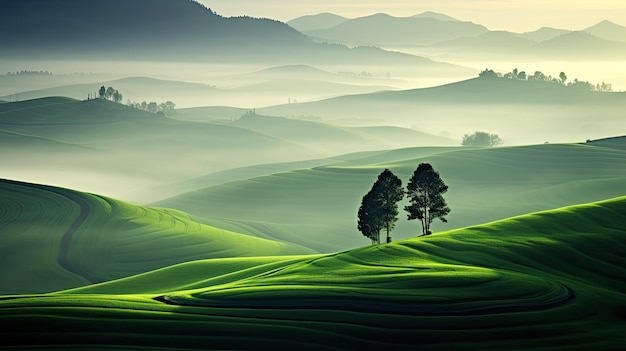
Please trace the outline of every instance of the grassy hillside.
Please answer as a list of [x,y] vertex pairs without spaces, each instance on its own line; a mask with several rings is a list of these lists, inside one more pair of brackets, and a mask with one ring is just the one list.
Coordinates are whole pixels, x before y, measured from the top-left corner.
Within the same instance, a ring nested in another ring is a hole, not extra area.
[[622,150],[626,150],[626,136],[618,136],[620,137],[615,137],[596,140],[588,141],[587,144],[590,145],[604,147],[617,149]]
[[254,114],[245,116],[235,121],[232,126],[243,128],[273,137],[302,145],[312,149],[320,149],[329,154],[336,154],[360,151],[415,146],[426,146],[457,145],[458,141],[448,138],[432,135],[409,129],[397,127],[378,127],[360,128],[342,127],[320,122],[265,116]]
[[[226,349],[369,349],[376,348],[446,350],[619,350],[626,341],[624,334],[626,305],[624,277],[626,262],[622,253],[626,248],[626,197],[611,200],[557,209],[395,243],[370,247],[326,256],[234,261],[216,260],[193,262],[119,281],[51,295],[6,297],[0,300],[0,319],[5,326],[0,332],[4,345],[38,349],[82,347],[97,344],[99,349],[140,349],[144,350],[213,348]],[[184,290],[163,292],[171,288]]]
[[[451,188],[445,197],[452,210],[446,225],[435,221],[433,228],[437,231],[467,226],[525,213],[617,196],[626,194],[626,153],[622,150],[584,145],[549,145],[487,149],[443,148],[413,148],[382,152],[359,153],[324,166],[306,167],[289,171],[216,185],[157,202],[154,206],[180,209],[207,223],[239,232],[298,243],[323,252],[330,252],[366,244],[367,240],[356,230],[356,214],[362,197],[369,190],[382,169],[389,168],[406,183],[420,162],[430,162]],[[398,227],[392,234],[395,239],[411,237],[418,233],[419,224],[405,220],[405,213],[401,211]]]
[[119,278],[182,262],[203,258],[253,256],[307,253],[311,251],[295,245],[260,239],[200,224],[192,220],[184,213],[171,210],[158,210],[136,206],[109,198],[53,187],[2,180],[0,184],[0,212],[1,216],[0,231],[3,244],[0,248],[0,260],[6,269],[0,270],[0,293],[41,293]]

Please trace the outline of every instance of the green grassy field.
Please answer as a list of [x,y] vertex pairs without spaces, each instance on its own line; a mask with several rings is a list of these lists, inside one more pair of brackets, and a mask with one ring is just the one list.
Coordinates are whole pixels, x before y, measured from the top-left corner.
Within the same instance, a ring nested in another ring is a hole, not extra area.
[[446,350],[620,350],[626,342],[626,285],[624,281],[626,262],[622,253],[626,250],[626,196],[615,199],[541,212],[418,238],[328,255],[235,260],[222,259],[190,262],[116,281],[47,295],[8,296],[0,298],[0,346],[10,349],[188,350],[199,349],[372,349],[376,348]]
[[206,258],[257,256],[308,253],[314,252],[294,244],[272,241],[244,235],[194,222],[184,213],[172,210],[157,210],[133,205],[105,197],[58,188],[32,184],[0,180],[0,217],[0,235],[2,242],[0,249],[0,261],[5,269],[0,270],[0,293],[37,293],[55,291],[120,278],[187,261]]
[[[570,144],[556,144],[488,149],[448,148],[415,148],[353,154],[335,158],[325,165],[303,167],[212,186],[154,203],[153,206],[176,208],[192,214],[198,220],[220,227],[261,237],[298,243],[321,252],[332,252],[367,244],[367,240],[356,230],[356,215],[362,196],[369,190],[382,169],[389,168],[406,182],[420,162],[430,162],[450,187],[445,197],[452,210],[446,225],[435,221],[433,228],[438,231],[469,226],[525,213],[609,198],[626,194],[626,153],[622,149],[588,145]],[[397,228],[391,235],[396,239],[414,237],[419,231],[419,224],[406,221],[402,210]],[[613,143],[623,143],[625,139]]]

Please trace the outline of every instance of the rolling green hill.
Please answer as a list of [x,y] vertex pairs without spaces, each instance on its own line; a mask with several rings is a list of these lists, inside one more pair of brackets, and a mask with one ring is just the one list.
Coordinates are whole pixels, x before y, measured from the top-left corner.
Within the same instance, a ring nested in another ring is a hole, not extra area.
[[264,259],[215,260],[192,262],[122,280],[50,295],[5,297],[0,299],[1,345],[34,349],[69,349],[96,346],[100,349],[182,350],[203,349],[371,349],[376,348],[446,350],[619,350],[625,343],[626,284],[622,278],[626,273],[623,253],[626,248],[626,197],[532,214],[419,238],[324,256]]
[[308,147],[312,149],[320,149],[329,154],[335,154],[390,148],[397,148],[413,146],[448,146],[457,145],[458,141],[448,138],[432,135],[409,129],[397,127],[387,127],[383,126],[358,128],[352,127],[342,127],[320,122],[275,117],[254,114],[243,116],[231,125]]
[[[356,230],[356,214],[362,197],[370,189],[378,174],[385,168],[389,168],[402,179],[404,185],[420,162],[430,162],[450,187],[446,199],[452,210],[447,224],[433,223],[436,231],[468,226],[525,213],[617,196],[626,195],[626,154],[623,150],[574,144],[533,146],[487,149],[445,148],[413,148],[388,151],[361,153],[342,159],[338,158],[324,166],[305,166],[291,170],[212,186],[156,202],[153,206],[181,209],[191,214],[197,219],[216,226],[248,234],[298,243],[321,252],[331,252],[365,244],[367,240]],[[405,220],[405,214],[402,210],[397,228],[392,234],[395,239],[411,237],[417,234],[419,225]]]
[[53,187],[2,180],[0,184],[0,212],[2,220],[0,224],[0,236],[3,244],[0,248],[0,263],[8,269],[0,270],[0,293],[41,293],[115,279],[190,260],[217,257],[256,256],[307,253],[313,252],[296,245],[260,239],[200,224],[192,220],[184,213],[172,210],[158,210],[136,206],[109,198]]

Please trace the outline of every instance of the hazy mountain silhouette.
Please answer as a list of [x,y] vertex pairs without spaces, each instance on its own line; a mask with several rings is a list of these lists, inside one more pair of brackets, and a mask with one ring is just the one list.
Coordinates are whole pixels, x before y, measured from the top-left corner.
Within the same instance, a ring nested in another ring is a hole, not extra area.
[[296,18],[291,20],[286,23],[296,29],[300,31],[307,31],[314,30],[327,29],[349,20],[349,19],[335,14],[329,13],[322,13],[314,15],[308,15]]
[[411,17],[416,18],[433,18],[442,21],[459,21],[457,19],[444,14],[430,11],[427,11],[413,16]]
[[457,50],[461,49],[465,51],[495,52],[514,53],[527,51],[534,46],[536,42],[519,37],[517,34],[505,31],[491,31],[475,36],[469,36],[439,43],[435,45],[435,47],[446,48],[451,48]]
[[378,49],[354,50],[338,45],[318,44],[286,24],[275,20],[244,17],[222,17],[193,0],[111,0],[104,3],[94,0],[5,0],[0,15],[0,32],[12,34],[0,36],[0,58],[38,58],[42,59],[59,58],[69,59],[128,60],[238,62],[316,63],[320,62],[347,63],[427,64],[432,61],[413,56],[390,53]]
[[518,35],[522,38],[532,40],[536,42],[541,42],[552,39],[560,35],[566,34],[570,32],[569,30],[560,29],[549,27],[543,27],[535,31],[528,32]]
[[382,13],[354,19],[343,22],[329,29],[304,31],[304,33],[315,38],[325,39],[337,42],[356,44],[387,45],[426,45],[462,37],[482,34],[488,31],[486,27],[469,22],[454,21],[449,18],[443,20],[440,14],[423,14],[411,17],[395,17]]
[[619,25],[607,20],[605,20],[591,27],[584,29],[584,31],[603,39],[611,41],[615,41],[626,42],[626,27]]
[[[608,60],[626,57],[626,43],[622,42],[609,41],[583,31],[570,32],[566,31],[562,34],[557,34],[559,30],[547,29],[529,34],[520,34],[504,31],[492,31],[476,36],[470,36],[442,42],[432,45],[431,48],[452,52],[460,52],[477,54],[492,53],[504,55],[519,55],[527,57],[547,57],[563,59],[570,59],[574,58],[583,59]],[[531,39],[534,37],[538,39],[542,36],[548,40],[538,41]],[[557,35],[549,39],[553,34]]]
[[622,42],[609,41],[598,37],[587,32],[581,31],[577,31],[561,35],[550,40],[538,44],[538,48],[544,53],[560,56],[566,55],[570,57],[605,59],[609,59],[619,57],[621,58],[626,57],[626,43]]

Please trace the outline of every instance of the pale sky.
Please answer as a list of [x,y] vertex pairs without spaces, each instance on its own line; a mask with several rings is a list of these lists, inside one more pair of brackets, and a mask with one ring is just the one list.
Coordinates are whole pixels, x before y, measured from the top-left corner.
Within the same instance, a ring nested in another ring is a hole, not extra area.
[[314,1],[294,0],[197,0],[224,16],[235,16],[246,15],[256,17],[265,17],[283,21],[287,21],[300,16],[328,12],[351,18],[359,17],[381,12],[396,16],[411,16],[426,11],[433,11],[443,13],[461,20],[482,24],[492,30],[507,30],[519,32],[532,31],[544,26],[575,30],[584,29],[606,19],[626,27],[626,0],[620,0],[484,0],[403,0],[390,1],[356,0],[318,0]]

